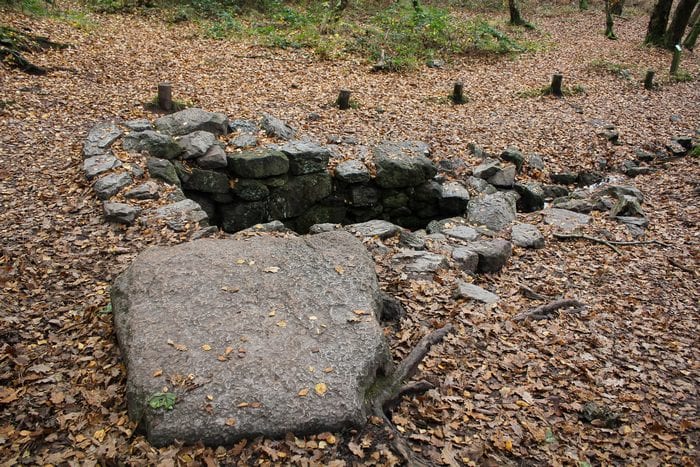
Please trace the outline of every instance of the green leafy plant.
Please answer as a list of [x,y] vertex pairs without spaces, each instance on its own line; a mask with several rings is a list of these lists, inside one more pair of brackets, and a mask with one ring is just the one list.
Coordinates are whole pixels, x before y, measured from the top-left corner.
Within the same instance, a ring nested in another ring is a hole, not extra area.
[[152,394],[148,401],[149,406],[153,409],[157,410],[158,409],[173,410],[176,400],[176,396],[172,393],[157,392]]
[[621,77],[625,79],[631,79],[631,75],[630,66],[626,64],[613,62],[605,59],[595,59],[589,63],[589,68],[594,71],[601,73],[607,73]]

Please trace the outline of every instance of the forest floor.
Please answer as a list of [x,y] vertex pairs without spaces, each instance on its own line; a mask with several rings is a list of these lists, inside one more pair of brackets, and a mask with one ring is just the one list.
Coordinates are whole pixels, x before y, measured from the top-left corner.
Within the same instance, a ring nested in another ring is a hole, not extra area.
[[[700,126],[700,56],[686,53],[682,66],[696,80],[676,83],[668,78],[669,52],[641,46],[648,18],[637,14],[616,22],[617,42],[603,37],[604,15],[599,11],[538,14],[528,19],[538,27],[528,35],[551,44],[543,50],[514,57],[467,56],[453,59],[440,69],[426,68],[403,74],[371,74],[369,64],[358,60],[318,61],[310,52],[270,50],[248,44],[204,39],[192,24],[169,25],[146,17],[90,14],[80,23],[0,11],[0,21],[72,46],[30,56],[37,64],[60,68],[41,78],[0,67],[0,464],[169,464],[393,464],[397,458],[370,429],[282,440],[251,439],[232,447],[175,446],[153,449],[128,420],[124,395],[126,377],[113,331],[112,316],[105,312],[111,282],[146,246],[186,241],[187,234],[104,224],[101,205],[83,175],[81,149],[87,130],[98,121],[115,118],[155,118],[143,105],[152,100],[158,82],[171,81],[176,98],[237,118],[258,119],[261,112],[271,113],[324,143],[329,135],[350,135],[366,146],[389,138],[430,142],[435,158],[460,158],[476,166],[466,144],[472,141],[497,154],[509,144],[543,156],[548,171],[593,169],[601,157],[614,169],[637,148],[658,148],[677,135],[695,136]],[[548,241],[544,250],[517,250],[502,273],[478,276],[475,282],[503,298],[495,307],[452,300],[449,277],[417,282],[395,275],[386,263],[379,263],[382,286],[401,300],[410,313],[388,336],[396,359],[437,323],[452,322],[456,329],[421,365],[418,376],[436,384],[436,390],[404,400],[391,417],[414,449],[435,463],[449,465],[697,465],[700,434],[699,264],[700,260],[700,167],[698,158],[685,157],[658,165],[659,171],[627,181],[642,189],[650,225],[644,238],[665,243],[620,247],[620,255],[601,243],[557,241],[536,213],[518,216],[542,228]],[[515,322],[512,317],[539,304],[520,292],[522,284],[544,295],[575,298],[587,305],[585,314],[564,314],[547,321]],[[522,97],[546,85],[554,72],[562,71],[565,86],[583,88],[583,92],[561,99],[543,96]],[[631,240],[625,228],[605,216],[596,214],[586,234]],[[615,146],[595,135],[594,118],[616,124],[622,144]],[[444,98],[455,81],[464,81],[470,102],[454,107]],[[340,88],[352,89],[358,108],[342,112],[331,106]],[[592,401],[605,410],[610,423],[588,422],[582,414]],[[639,83],[648,68],[656,69],[660,88],[646,92]],[[311,111],[321,115],[317,121],[306,118]],[[620,67],[629,70],[629,79],[618,73]]]

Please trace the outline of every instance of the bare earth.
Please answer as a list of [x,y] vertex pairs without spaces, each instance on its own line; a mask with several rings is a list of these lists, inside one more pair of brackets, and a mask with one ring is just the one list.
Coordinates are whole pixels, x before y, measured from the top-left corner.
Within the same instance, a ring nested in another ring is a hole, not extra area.
[[[471,140],[496,153],[509,145],[543,156],[548,171],[593,169],[599,157],[616,167],[639,147],[655,148],[677,135],[695,135],[700,126],[700,58],[686,53],[682,65],[696,80],[679,84],[668,80],[669,52],[641,47],[648,17],[637,14],[616,23],[617,42],[603,37],[604,16],[599,10],[529,17],[538,26],[531,38],[552,44],[544,51],[511,58],[462,57],[440,69],[424,69],[406,74],[372,74],[360,60],[316,61],[310,52],[275,50],[199,38],[195,26],[171,25],[139,17],[89,15],[95,26],[80,29],[66,22],[0,11],[0,22],[30,29],[73,47],[31,56],[37,64],[70,68],[38,78],[0,67],[0,292],[0,462],[5,464],[116,463],[176,465],[261,464],[387,465],[398,461],[376,429],[280,440],[252,439],[233,447],[174,446],[152,449],[128,421],[124,396],[125,375],[114,336],[111,315],[103,312],[111,280],[147,245],[183,242],[189,235],[153,228],[109,226],[102,221],[102,207],[82,173],[81,144],[89,127],[106,118],[155,118],[143,105],[152,99],[158,82],[172,81],[176,97],[235,118],[258,119],[261,112],[270,112],[324,143],[329,135],[347,135],[370,145],[385,139],[419,139],[432,144],[435,158],[459,158],[476,165],[466,146]],[[503,273],[479,276],[474,282],[502,296],[497,306],[452,300],[454,273],[438,274],[434,281],[412,281],[391,270],[385,258],[377,258],[383,287],[402,301],[409,313],[398,329],[386,328],[395,358],[400,358],[429,330],[450,321],[457,329],[424,360],[418,375],[437,386],[426,394],[404,400],[391,417],[415,450],[440,465],[553,465],[693,465],[698,462],[700,362],[699,338],[700,170],[698,159],[687,157],[659,165],[659,171],[631,181],[644,192],[650,225],[645,238],[665,243],[620,247],[620,256],[601,243],[557,241],[538,213],[518,217],[539,225],[548,239],[544,250],[517,250]],[[586,304],[586,314],[563,314],[551,320],[521,323],[510,318],[540,304],[519,292],[521,284],[547,296],[574,298]],[[563,72],[565,86],[582,86],[586,92],[562,99],[517,95],[546,85],[555,71]],[[630,241],[625,228],[599,213],[585,233]],[[580,417],[589,401],[607,409],[619,423],[603,426]],[[596,135],[593,118],[616,124],[623,144],[615,147]],[[351,89],[360,108],[342,112],[330,106],[341,87]],[[456,80],[463,80],[470,102],[461,106],[450,106],[444,98]],[[591,65],[603,61],[626,64],[632,73],[629,80]],[[656,69],[661,89],[645,92],[639,83],[648,68]],[[322,116],[317,122],[306,118],[311,111]],[[344,146],[351,157],[357,146]]]

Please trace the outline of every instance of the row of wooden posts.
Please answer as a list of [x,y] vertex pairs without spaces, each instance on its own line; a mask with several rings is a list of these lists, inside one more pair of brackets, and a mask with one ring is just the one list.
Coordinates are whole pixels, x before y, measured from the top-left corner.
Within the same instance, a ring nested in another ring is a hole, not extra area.
[[[168,111],[173,110],[172,87],[170,83],[162,83],[158,85],[158,107],[163,110]],[[455,104],[462,104],[467,102],[464,92],[464,86],[463,82],[459,81],[454,83],[453,91],[449,98]],[[555,73],[552,77],[549,94],[559,97],[563,96],[562,84],[564,76],[560,73]],[[336,104],[340,110],[345,110],[351,108],[351,91],[346,89],[341,89],[337,99]],[[670,71],[672,75],[676,75],[679,67],[681,55],[681,48],[678,44],[674,49],[673,59]],[[648,90],[653,89],[654,85],[653,81],[655,74],[654,70],[648,70],[645,76],[644,83],[644,88]]]

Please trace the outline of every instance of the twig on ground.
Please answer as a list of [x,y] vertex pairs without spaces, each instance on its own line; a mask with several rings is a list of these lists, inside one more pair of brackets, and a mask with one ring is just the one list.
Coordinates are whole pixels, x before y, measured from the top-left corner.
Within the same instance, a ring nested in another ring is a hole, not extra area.
[[519,287],[519,292],[527,298],[534,300],[539,300],[543,301],[553,298],[550,296],[543,295],[526,286],[521,284]]
[[523,321],[529,319],[540,320],[549,318],[551,314],[562,308],[576,307],[572,311],[579,311],[584,308],[584,305],[575,299],[559,299],[526,312],[520,313],[513,318],[513,321]]
[[606,245],[618,254],[622,252],[615,246],[631,246],[651,244],[655,244],[664,247],[670,247],[672,246],[657,240],[639,241],[622,241],[608,240],[583,234],[568,234],[558,233],[554,232],[553,236],[558,239],[564,240],[583,239]]
[[680,263],[675,259],[671,257],[667,258],[668,262],[673,266],[692,275],[696,275],[697,271],[691,268],[687,267]]

